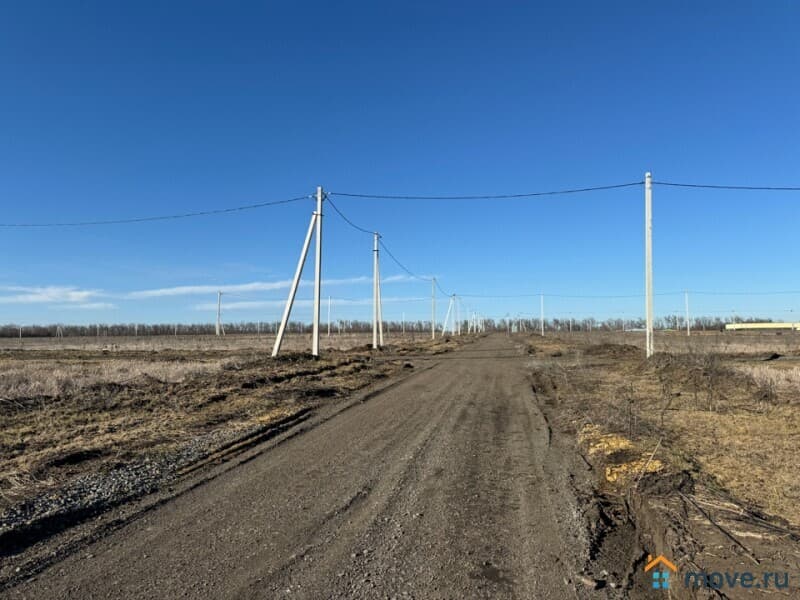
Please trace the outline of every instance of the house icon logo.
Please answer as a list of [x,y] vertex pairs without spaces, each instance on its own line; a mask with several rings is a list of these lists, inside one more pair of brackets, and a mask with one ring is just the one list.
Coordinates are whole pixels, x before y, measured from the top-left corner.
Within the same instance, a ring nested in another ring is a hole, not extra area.
[[655,557],[648,555],[648,559],[643,571],[647,573],[652,571],[652,589],[670,589],[670,572],[677,573],[677,567],[668,559],[662,555]]

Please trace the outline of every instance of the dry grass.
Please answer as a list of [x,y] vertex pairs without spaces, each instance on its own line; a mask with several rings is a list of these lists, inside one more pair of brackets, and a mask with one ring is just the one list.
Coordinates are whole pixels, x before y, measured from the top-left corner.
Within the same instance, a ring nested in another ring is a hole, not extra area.
[[[261,335],[249,334],[232,334],[218,337],[213,335],[95,336],[56,338],[0,338],[0,350],[68,350],[122,352],[131,351],[141,352],[170,350],[181,351],[271,351],[275,339],[274,335],[265,333]],[[345,350],[371,342],[371,333],[334,333],[329,337],[323,334],[320,339],[320,345],[323,350]],[[282,344],[282,349],[287,352],[298,352],[310,350],[312,343],[312,334],[287,333]],[[416,342],[428,339],[429,335],[409,332],[404,336],[398,332],[385,332],[384,338],[387,344]]]
[[[604,348],[603,352],[592,351],[592,346],[561,343],[563,357],[548,361],[538,373],[539,386],[559,409],[553,412],[562,427],[580,433],[585,447],[601,454],[608,473],[618,476],[618,466],[640,461],[663,439],[657,458],[669,464],[671,469],[697,471],[753,508],[784,518],[800,527],[800,484],[795,475],[797,450],[800,443],[800,370],[794,361],[764,361],[762,357],[742,358],[742,348],[726,345],[726,354],[707,351],[700,345],[686,352],[658,356],[648,362],[641,356]],[[770,351],[785,353],[786,349],[756,345],[755,355]],[[616,451],[601,452],[607,445],[609,439],[617,445]],[[630,484],[630,478],[619,477],[622,488]],[[709,348],[719,348],[718,340],[708,340]],[[621,440],[631,441],[623,450]]]
[[[693,331],[691,336],[686,336],[685,332],[671,331],[656,331],[654,341],[656,353],[664,352],[675,354],[696,354],[713,353],[726,355],[766,353],[775,352],[786,355],[800,356],[800,332],[745,332]],[[606,343],[635,346],[644,349],[645,337],[643,332],[597,331],[589,333],[585,332],[563,333],[553,336],[566,343],[575,344],[595,344]]]
[[30,360],[21,364],[19,360],[11,361],[0,360],[0,403],[22,399],[46,396],[54,397],[74,393],[83,388],[102,383],[126,384],[140,378],[149,378],[164,382],[179,382],[198,374],[211,372],[223,368],[228,362],[224,360],[190,361],[184,362],[158,361],[142,361],[119,359],[93,361]]
[[402,369],[407,357],[419,353],[437,353],[452,348],[456,343],[439,340],[396,349],[398,360],[373,361],[368,349],[326,352],[320,360],[293,354],[277,361],[269,358],[268,352],[163,352],[19,351],[0,354],[0,508],[83,473],[107,469],[145,455],[169,453],[201,434],[217,431],[235,433],[294,413],[307,405],[344,395]]

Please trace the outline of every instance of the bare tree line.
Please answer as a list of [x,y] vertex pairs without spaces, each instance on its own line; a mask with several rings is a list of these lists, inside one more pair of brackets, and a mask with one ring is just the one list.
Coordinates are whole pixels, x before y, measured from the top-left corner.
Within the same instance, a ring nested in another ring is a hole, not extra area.
[[[9,324],[0,326],[0,337],[111,337],[120,336],[215,335],[215,323],[173,324],[118,323],[114,324],[66,325],[57,324],[39,325],[23,325]],[[613,318],[598,320],[593,318],[575,319],[552,318],[544,320],[545,331],[618,331],[644,329],[645,319],[625,319]],[[509,318],[483,319],[481,323],[484,331],[538,331],[541,327],[540,319],[533,318]],[[691,319],[692,330],[723,330],[726,323],[772,322],[774,319],[734,316],[725,318],[701,316]],[[253,335],[274,333],[278,325],[276,321],[225,322],[224,329],[226,335]],[[372,321],[352,320],[338,320],[331,323],[331,333],[368,333],[372,331]],[[430,321],[390,321],[384,321],[384,330],[390,332],[430,332]],[[686,328],[685,318],[677,315],[670,315],[656,319],[654,327],[662,330]],[[288,324],[288,333],[307,334],[312,333],[312,324],[300,321],[293,321]],[[470,330],[470,321],[462,320],[461,332]],[[328,325],[323,322],[323,333]]]

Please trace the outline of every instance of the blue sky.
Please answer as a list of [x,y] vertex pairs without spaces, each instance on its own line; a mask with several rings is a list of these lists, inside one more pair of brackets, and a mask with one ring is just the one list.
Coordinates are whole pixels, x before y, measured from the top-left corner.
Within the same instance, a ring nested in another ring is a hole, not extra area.
[[[331,191],[418,195],[499,194],[639,181],[649,169],[656,180],[782,186],[799,185],[800,75],[799,8],[795,2],[548,3],[486,2],[339,2],[335,3],[215,2],[46,2],[6,3],[0,11],[0,193],[5,223],[110,219],[214,209],[311,194],[317,184]],[[0,230],[0,322],[211,322],[218,287],[226,290],[226,320],[278,319],[312,208],[310,201],[215,217],[90,228]],[[636,295],[643,292],[643,197],[639,187],[590,194],[503,201],[403,201],[333,198],[356,224],[380,231],[392,252],[417,274],[438,276],[444,289],[464,294]],[[656,187],[654,194],[655,291],[762,292],[799,289],[797,229],[800,201],[798,193],[723,192]],[[324,222],[326,296],[337,298],[333,318],[370,318],[371,238],[348,227],[329,207]],[[783,316],[800,307],[800,295],[709,296],[692,294],[692,311]],[[384,256],[386,318],[429,318],[428,283],[410,280]],[[545,302],[550,315],[642,316],[642,299],[550,298]],[[491,315],[539,313],[537,298],[467,299],[471,307]],[[658,296],[657,315],[682,309],[683,297]],[[294,316],[307,319],[311,309],[301,303]],[[298,296],[310,299],[312,287],[305,285]],[[439,298],[440,320],[447,303]]]

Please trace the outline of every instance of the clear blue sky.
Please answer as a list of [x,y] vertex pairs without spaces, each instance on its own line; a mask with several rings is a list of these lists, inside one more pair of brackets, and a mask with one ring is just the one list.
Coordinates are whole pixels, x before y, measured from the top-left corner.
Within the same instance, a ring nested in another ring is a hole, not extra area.
[[[317,184],[334,191],[398,194],[498,194],[639,181],[649,169],[656,180],[763,185],[799,185],[800,95],[800,7],[796,2],[544,3],[494,2],[75,2],[7,2],[0,11],[0,188],[3,223],[133,217],[220,208],[312,193]],[[216,287],[229,286],[227,320],[277,319],[312,207],[304,202],[226,216],[80,229],[0,229],[0,322],[212,321]],[[461,293],[595,295],[638,294],[643,292],[643,201],[640,187],[585,195],[509,201],[425,202],[333,198],[357,224],[381,231],[390,250],[416,273],[439,276],[443,288]],[[799,195],[660,188],[654,191],[655,292],[798,290]],[[333,317],[368,318],[371,268],[371,239],[349,228],[328,208],[325,219],[325,294],[340,298]],[[800,308],[800,296],[696,296],[692,298],[694,312],[760,312]],[[395,281],[384,284],[385,316],[428,317],[428,283]],[[642,300],[550,299],[547,314],[642,315]],[[538,299],[469,300],[473,308],[495,315],[538,312]],[[682,308],[682,296],[656,298],[658,315]],[[384,256],[383,275],[403,274]],[[300,305],[295,316],[308,319],[310,309]]]

